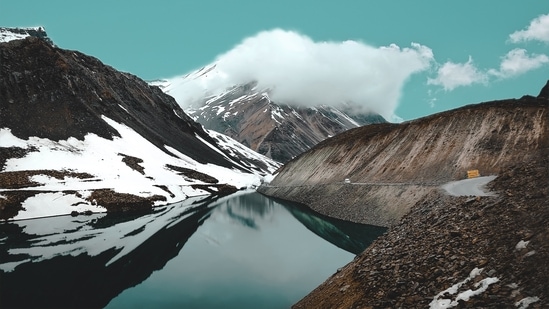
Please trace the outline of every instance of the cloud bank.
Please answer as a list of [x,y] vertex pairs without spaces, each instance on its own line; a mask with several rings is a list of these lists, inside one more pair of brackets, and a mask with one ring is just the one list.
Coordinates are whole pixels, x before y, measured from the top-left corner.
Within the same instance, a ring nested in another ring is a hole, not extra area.
[[362,110],[378,113],[387,119],[393,119],[404,83],[412,74],[427,70],[434,59],[432,49],[413,42],[410,47],[402,48],[394,44],[382,47],[373,47],[357,41],[331,42],[315,42],[310,38],[296,32],[277,29],[263,32],[245,40],[228,52],[219,56],[215,61],[215,69],[194,79],[186,78],[183,85],[172,81],[172,87],[166,91],[173,95],[185,108],[206,92],[212,95],[220,93],[230,86],[257,81],[259,89],[270,89],[270,99],[277,102],[300,106],[352,104]]
[[542,15],[532,20],[529,26],[524,30],[517,31],[509,35],[510,42],[517,43],[527,41],[539,41],[549,43],[549,14],[545,15]]

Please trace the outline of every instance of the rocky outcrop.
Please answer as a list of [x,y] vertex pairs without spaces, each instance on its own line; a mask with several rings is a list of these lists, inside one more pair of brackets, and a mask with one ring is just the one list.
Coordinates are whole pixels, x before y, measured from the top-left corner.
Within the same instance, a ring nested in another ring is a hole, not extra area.
[[[350,130],[325,141],[285,165],[270,184],[261,187],[259,191],[265,194],[304,203],[317,211],[326,215],[352,221],[384,226],[395,224],[411,207],[445,182],[465,178],[467,170],[478,169],[482,175],[497,175],[507,170],[512,164],[539,156],[539,152],[549,146],[548,121],[548,99],[526,96],[522,98],[471,105],[401,124],[377,124]],[[344,179],[349,179],[351,183],[344,183]]]

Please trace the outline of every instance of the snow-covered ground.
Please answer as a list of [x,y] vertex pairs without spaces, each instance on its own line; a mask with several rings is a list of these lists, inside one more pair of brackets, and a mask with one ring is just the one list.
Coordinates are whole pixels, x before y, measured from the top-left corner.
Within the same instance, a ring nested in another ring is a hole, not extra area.
[[449,195],[456,196],[494,196],[495,194],[484,190],[484,186],[497,177],[495,176],[483,176],[485,177],[480,177],[450,182],[443,185],[442,187]]
[[[68,214],[74,211],[82,212],[89,210],[93,212],[106,212],[104,207],[86,199],[96,189],[108,188],[120,193],[127,193],[142,197],[150,197],[154,195],[162,195],[167,199],[161,202],[157,201],[156,205],[173,203],[190,197],[210,194],[204,190],[190,188],[195,184],[207,184],[199,180],[186,177],[167,167],[169,165],[195,170],[217,178],[220,184],[228,184],[240,189],[259,186],[265,173],[240,164],[251,172],[225,168],[211,164],[202,164],[168,146],[164,148],[175,156],[171,156],[154,145],[130,128],[103,116],[106,122],[118,131],[121,137],[116,137],[111,140],[105,139],[93,134],[87,134],[83,141],[74,138],[58,141],[35,137],[25,140],[15,137],[8,128],[0,128],[0,147],[18,147],[30,150],[23,158],[13,158],[6,161],[4,172],[43,170],[51,170],[90,174],[95,177],[85,179],[66,177],[60,180],[46,175],[32,176],[30,180],[38,184],[16,190],[44,191],[25,200],[22,205],[24,209],[17,214],[14,220]],[[217,135],[213,137],[223,142],[221,146],[245,151],[247,149],[228,137],[224,138]],[[143,160],[139,164],[143,169],[143,174],[127,165],[121,160],[129,156]],[[271,172],[278,167],[278,163],[257,154],[257,159],[267,163]],[[15,189],[0,189],[0,198],[4,198],[2,191],[11,191]],[[63,193],[69,190],[77,193]],[[164,186],[169,192],[158,186]]]

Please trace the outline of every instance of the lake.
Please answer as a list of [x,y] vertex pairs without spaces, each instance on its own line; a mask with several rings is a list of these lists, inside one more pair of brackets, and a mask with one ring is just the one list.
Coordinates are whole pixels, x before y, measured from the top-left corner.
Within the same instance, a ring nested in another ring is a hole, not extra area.
[[222,198],[194,198],[178,203],[160,207],[146,213],[100,214],[74,217],[66,216],[0,223],[0,308],[20,307],[61,308],[288,308],[350,261],[387,229],[352,223],[325,217],[297,204],[275,200],[254,192],[242,192]]

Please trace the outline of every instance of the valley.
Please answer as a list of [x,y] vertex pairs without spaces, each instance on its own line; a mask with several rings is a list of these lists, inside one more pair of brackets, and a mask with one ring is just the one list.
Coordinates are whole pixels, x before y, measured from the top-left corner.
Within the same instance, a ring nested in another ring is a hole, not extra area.
[[[146,281],[154,272],[168,265],[194,233],[199,240],[191,253],[195,264],[181,263],[182,277],[192,277],[193,266],[221,252],[227,260],[254,260],[237,266],[243,270],[256,270],[267,283],[261,291],[263,305],[273,301],[274,285],[295,301],[306,294],[303,284],[298,295],[276,280],[301,279],[292,272],[283,278],[261,272],[269,260],[272,266],[291,257],[315,273],[315,261],[328,255],[339,257],[322,265],[322,280],[307,281],[307,290],[329,277],[293,308],[546,308],[548,303],[549,259],[549,187],[549,80],[539,94],[472,104],[401,123],[389,123],[380,115],[352,107],[361,102],[337,102],[332,105],[294,105],[290,102],[272,100],[273,89],[258,87],[262,83],[250,79],[213,93],[186,86],[207,84],[224,76],[214,64],[172,79],[147,82],[132,74],[119,71],[88,55],[56,47],[41,27],[0,31],[0,219],[4,221],[0,227],[0,276],[14,279],[13,291],[0,290],[13,307],[26,292],[25,286],[36,273],[47,272],[46,279],[61,274],[68,276],[59,284],[70,291],[66,282],[79,281],[78,269],[83,268],[93,279],[84,282],[93,291],[105,292],[95,305],[103,308],[112,300],[129,307],[153,289],[136,296],[127,290]],[[46,293],[53,304],[79,305],[79,297],[63,299],[63,291],[53,286]],[[273,251],[257,257],[285,233],[284,254]],[[252,246],[245,240],[258,237],[265,230],[276,230]],[[302,248],[318,241],[318,249],[304,257]],[[179,292],[167,289],[166,296],[180,302]],[[109,270],[125,276],[130,268],[130,278],[109,278]],[[173,281],[173,274],[166,272],[159,287]],[[466,179],[470,170],[479,170],[480,178]],[[219,246],[237,238],[233,250]],[[248,255],[236,257],[235,252],[245,247]],[[37,282],[34,291],[49,283]],[[149,253],[162,252],[160,260]],[[253,309],[255,304],[236,301]],[[244,280],[248,287],[258,286]],[[221,267],[211,277],[224,271]],[[290,269],[290,261],[282,269]],[[113,280],[112,286],[102,285]]]

